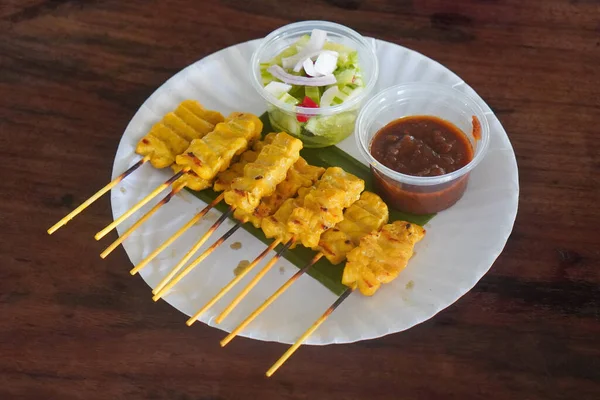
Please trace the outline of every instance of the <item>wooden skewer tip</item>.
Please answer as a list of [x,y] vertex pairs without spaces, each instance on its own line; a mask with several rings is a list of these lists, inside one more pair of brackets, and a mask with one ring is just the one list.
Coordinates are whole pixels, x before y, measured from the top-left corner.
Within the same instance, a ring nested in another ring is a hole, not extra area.
[[185,183],[172,190],[162,199],[150,210],[129,228],[119,237],[104,250],[100,255],[101,258],[104,259],[113,251],[140,226],[152,216],[156,212],[164,205],[168,203],[173,197],[185,187]]
[[97,241],[101,239],[113,229],[155,197],[168,187],[175,181],[181,177],[184,174],[188,172],[188,170],[184,169],[174,175],[156,188],[150,193],[145,197],[128,210],[118,218],[106,227],[97,233],[94,237]]
[[271,377],[294,353],[304,342],[333,312],[352,292],[352,289],[347,289],[313,324],[308,330],[304,332],[301,336],[273,365],[266,373],[266,377]]
[[99,198],[106,193],[150,159],[150,154],[141,159],[128,169],[106,185],[93,195],[68,214],[47,230],[48,235],[52,234],[61,227],[65,225],[72,219],[79,214]]

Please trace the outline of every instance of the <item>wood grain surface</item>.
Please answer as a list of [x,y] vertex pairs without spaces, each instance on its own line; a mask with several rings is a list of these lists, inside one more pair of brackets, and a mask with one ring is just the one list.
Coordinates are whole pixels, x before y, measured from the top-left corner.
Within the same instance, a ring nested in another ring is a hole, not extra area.
[[[600,391],[600,2],[592,0],[422,0],[301,0],[143,1],[101,0],[0,0],[0,399],[438,399],[599,399]],[[325,19],[343,23],[366,35],[398,43],[435,59],[457,73],[481,95],[497,113],[515,148],[520,172],[521,198],[514,232],[494,266],[470,293],[429,321],[400,334],[344,346],[304,347],[270,380],[263,371],[287,349],[285,345],[238,339],[225,349],[218,347],[223,333],[199,323],[188,329],[184,316],[164,302],[152,303],[146,283],[129,275],[130,262],[121,248],[105,262],[97,256],[108,242],[95,242],[92,235],[111,220],[109,198],[104,197],[67,227],[48,237],[46,229],[109,180],[113,157],[124,128],[140,104],[164,81],[187,65],[221,48],[266,35],[279,26],[301,19]]]

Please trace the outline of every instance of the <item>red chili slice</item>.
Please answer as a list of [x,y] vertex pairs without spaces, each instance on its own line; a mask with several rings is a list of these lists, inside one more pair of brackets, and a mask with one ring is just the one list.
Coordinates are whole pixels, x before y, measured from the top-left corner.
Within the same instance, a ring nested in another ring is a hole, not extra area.
[[303,107],[310,108],[319,108],[318,104],[308,96],[305,96],[305,97],[301,103],[299,104]]
[[[308,96],[305,96],[305,97],[299,105],[299,106],[307,108],[319,108],[318,104]],[[310,117],[309,115],[301,114],[297,114],[297,120],[302,123],[307,122]]]

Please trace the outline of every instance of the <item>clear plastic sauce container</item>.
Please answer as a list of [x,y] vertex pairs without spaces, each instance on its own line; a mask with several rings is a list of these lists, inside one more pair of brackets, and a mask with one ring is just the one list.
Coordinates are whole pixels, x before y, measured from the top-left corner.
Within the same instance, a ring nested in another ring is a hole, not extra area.
[[[463,195],[467,187],[470,172],[483,159],[489,143],[489,127],[482,109],[473,99],[461,92],[448,86],[432,83],[411,83],[390,87],[371,99],[362,110],[357,120],[356,129],[359,150],[368,161],[375,179],[376,189],[388,204],[400,210],[416,214],[427,214],[441,211],[455,204]],[[412,133],[410,124],[398,125],[398,128],[409,127],[405,131],[395,129],[393,136],[383,137],[382,135],[393,130],[394,125],[415,120]],[[463,145],[465,152],[454,154],[443,146],[458,148]],[[411,147],[411,141],[417,141],[422,144],[421,139],[425,141],[423,149]],[[452,141],[451,131],[458,136]],[[439,160],[449,157],[445,164]],[[400,141],[406,142],[403,148]]]

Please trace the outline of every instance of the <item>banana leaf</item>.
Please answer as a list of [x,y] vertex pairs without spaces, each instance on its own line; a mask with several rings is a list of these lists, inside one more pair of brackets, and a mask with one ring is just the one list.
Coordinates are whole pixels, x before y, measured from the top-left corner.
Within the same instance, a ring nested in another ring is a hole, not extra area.
[[[335,146],[317,149],[311,148],[302,148],[301,155],[309,164],[324,167],[338,166],[364,180],[366,190],[373,190],[373,180],[370,168]],[[340,296],[347,288],[341,282],[344,263],[334,266],[323,256],[307,273],[335,294]],[[302,246],[297,247],[284,253],[284,257],[299,269],[307,264],[314,256],[315,252]],[[390,221],[403,220],[422,225],[428,222],[436,214],[424,215],[415,215],[395,210],[390,207],[389,212]],[[188,190],[194,195],[205,202],[210,204],[219,194],[209,188],[199,192]],[[267,245],[272,241],[267,239],[261,230],[248,223],[241,226],[248,232]],[[263,135],[273,131],[266,113],[260,117],[264,124]],[[225,212],[229,206],[222,201],[216,208],[221,212]],[[253,256],[260,254],[258,250]],[[284,245],[279,245],[277,251]]]

